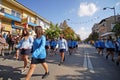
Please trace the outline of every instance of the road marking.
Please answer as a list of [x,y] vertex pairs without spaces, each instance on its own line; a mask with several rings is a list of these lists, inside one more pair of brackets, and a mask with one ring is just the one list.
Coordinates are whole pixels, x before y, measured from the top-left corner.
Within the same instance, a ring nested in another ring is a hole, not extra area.
[[88,67],[91,73],[95,73],[95,72],[93,68],[93,66],[91,62],[89,54],[87,52],[88,63]]
[[87,54],[85,52],[84,58],[84,62],[83,66],[85,70],[89,69],[87,67]]
[[93,70],[93,66],[91,62],[89,54],[86,52],[84,54],[84,61],[83,66],[86,71],[88,69],[91,73],[95,73],[94,68]]

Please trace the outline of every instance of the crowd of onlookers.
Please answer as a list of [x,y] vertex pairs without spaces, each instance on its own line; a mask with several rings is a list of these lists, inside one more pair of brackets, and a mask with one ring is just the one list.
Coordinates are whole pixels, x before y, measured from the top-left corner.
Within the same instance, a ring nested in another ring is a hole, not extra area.
[[14,49],[15,43],[16,45],[18,41],[20,37],[21,36],[13,36],[12,34],[8,33],[9,34],[3,33],[5,34],[0,33],[0,53],[3,57],[5,54],[4,55],[5,51],[4,53],[5,49],[7,49],[9,54],[13,53],[12,52],[15,48]]
[[[95,42],[94,46],[95,46],[98,53],[99,54],[103,55],[104,50],[106,54],[104,55],[106,55],[106,59],[110,58],[109,57],[110,54],[111,56],[111,60],[117,64],[115,65],[119,65],[120,59],[120,38],[119,38],[115,41],[113,40],[111,36],[108,36],[106,40],[104,40],[101,38],[100,38]],[[115,54],[119,55],[117,57],[117,59],[115,59]]]

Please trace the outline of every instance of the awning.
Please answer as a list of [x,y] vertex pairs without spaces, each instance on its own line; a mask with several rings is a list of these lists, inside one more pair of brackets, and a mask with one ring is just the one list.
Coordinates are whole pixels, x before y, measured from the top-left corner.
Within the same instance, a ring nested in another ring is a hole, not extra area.
[[12,20],[12,24],[11,22],[12,28],[19,29],[23,29],[23,27],[17,26],[15,25],[15,21]]
[[115,33],[113,32],[108,32],[101,35],[101,37],[103,37],[111,35],[115,35]]
[[12,28],[19,29],[24,29],[22,27],[16,26],[12,26]]
[[31,22],[28,22],[28,25],[30,25],[34,27],[38,25]]

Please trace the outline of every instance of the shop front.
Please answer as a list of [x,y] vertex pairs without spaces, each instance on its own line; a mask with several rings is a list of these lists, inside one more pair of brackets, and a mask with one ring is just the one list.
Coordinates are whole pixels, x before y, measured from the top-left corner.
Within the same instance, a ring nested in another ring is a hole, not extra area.
[[12,35],[22,35],[22,33],[23,27],[22,27],[20,22],[12,21]]
[[11,33],[12,27],[11,29],[11,24],[10,20],[3,20],[5,19],[1,20],[1,30],[2,34],[7,33],[5,34]]

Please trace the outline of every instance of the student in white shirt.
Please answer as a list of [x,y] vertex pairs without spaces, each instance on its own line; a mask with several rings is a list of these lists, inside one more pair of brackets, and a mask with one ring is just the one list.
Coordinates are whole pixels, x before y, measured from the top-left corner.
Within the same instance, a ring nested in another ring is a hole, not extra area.
[[61,65],[65,60],[65,53],[68,49],[68,47],[66,39],[64,39],[63,34],[60,34],[60,39],[58,41],[58,46],[60,54],[60,58],[61,57],[59,65]]

